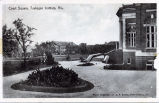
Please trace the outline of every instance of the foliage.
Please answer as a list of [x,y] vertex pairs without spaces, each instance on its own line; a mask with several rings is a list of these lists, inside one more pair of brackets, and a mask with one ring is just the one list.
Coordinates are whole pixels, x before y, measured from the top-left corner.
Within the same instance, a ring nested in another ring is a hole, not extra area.
[[79,50],[81,54],[87,54],[88,52],[87,48],[87,44],[85,43],[81,43],[79,46]]
[[73,70],[65,69],[61,66],[61,67],[58,66],[54,66],[50,69],[49,69],[41,71],[38,69],[30,74],[25,82],[27,85],[42,86],[46,86],[61,87],[71,87],[77,85],[79,82],[78,74],[76,74]]
[[66,46],[66,52],[67,54],[71,54],[72,48],[71,44],[69,42]]
[[137,70],[136,67],[126,64],[122,65],[124,64],[112,64],[104,66],[104,69],[113,70]]
[[80,61],[83,62],[84,62],[85,59],[81,56],[80,57]]
[[18,49],[18,44],[13,35],[13,32],[10,28],[9,30],[5,24],[2,29],[3,39],[3,55],[6,57],[10,57],[19,55],[18,54],[19,48]]
[[114,49],[115,49],[115,45],[111,45],[101,44],[100,45],[98,44],[96,45],[88,46],[88,51],[90,54],[99,53],[105,53],[110,51]]
[[116,44],[117,45],[119,44],[114,42],[110,42],[106,44],[100,44],[92,45],[88,45],[85,43],[81,43],[78,47],[78,52],[81,54],[90,54],[101,53],[105,53],[110,51],[116,48]]
[[23,51],[24,61],[24,65],[26,61],[27,46],[28,47],[32,42],[32,40],[30,39],[33,34],[34,36],[33,30],[37,30],[34,28],[30,27],[26,25],[22,22],[22,19],[19,19],[18,17],[18,19],[13,22],[13,23],[15,27],[15,29],[13,29],[14,34],[13,32],[13,34],[21,47]]
[[33,51],[32,52],[35,57],[38,56],[44,56],[42,55],[46,52],[44,52],[45,49],[37,43],[36,45],[35,43],[35,48],[31,50]]
[[33,51],[34,56],[41,56],[45,53],[50,52],[54,53],[55,51],[55,45],[57,44],[52,41],[53,42],[46,41],[48,42],[43,42],[40,44],[37,43],[35,46],[35,50],[34,48]]
[[39,67],[43,66],[42,67],[47,65],[40,65],[39,58],[35,58],[37,59],[30,59],[26,61],[26,63],[27,67],[25,69],[23,65],[25,64],[24,63],[22,60],[15,60],[7,61],[3,61],[3,74],[4,76],[8,76],[13,74],[20,73],[26,71],[35,69],[35,67],[37,67],[41,66]]
[[71,60],[71,59],[70,55],[67,55],[66,58],[67,61]]
[[[111,65],[106,65],[102,68],[107,69],[113,69],[111,68],[115,65],[113,65],[109,64]],[[120,67],[120,69],[121,69],[121,68]]]
[[[63,53],[68,55],[71,54],[78,54],[78,53],[83,55],[84,54],[88,54],[101,53],[105,53],[116,48],[115,42],[114,44],[112,43],[111,45],[110,43],[104,44],[88,45],[86,43],[82,43],[79,45],[74,45],[70,43],[66,44],[66,51]],[[46,41],[48,42],[44,42],[40,44],[36,44],[36,47],[37,48],[33,49],[33,54],[36,56],[41,56],[45,53],[49,51],[49,52],[56,53],[60,54],[58,50],[56,50],[56,48],[60,48],[56,42],[52,41]]]
[[73,54],[78,53],[78,45],[73,45],[72,43],[68,43],[66,46],[66,54]]
[[51,53],[52,52],[46,52],[46,64],[49,65],[53,65],[53,64],[57,65],[58,64],[54,59],[54,58]]
[[41,63],[41,59],[39,58],[30,58],[28,62],[29,65],[40,65]]

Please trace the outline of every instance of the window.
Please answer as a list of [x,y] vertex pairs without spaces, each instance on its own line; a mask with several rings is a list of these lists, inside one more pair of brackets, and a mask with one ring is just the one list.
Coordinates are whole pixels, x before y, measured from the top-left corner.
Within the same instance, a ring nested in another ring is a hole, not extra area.
[[127,64],[131,64],[131,58],[128,58],[127,60]]
[[155,26],[146,26],[146,44],[147,48],[155,48],[156,46],[156,39],[155,41],[156,35]]
[[131,47],[135,47],[136,43],[135,44],[136,36],[136,32],[127,32],[128,38],[128,45]]
[[152,15],[151,13],[151,19],[155,18],[154,17],[153,13]]

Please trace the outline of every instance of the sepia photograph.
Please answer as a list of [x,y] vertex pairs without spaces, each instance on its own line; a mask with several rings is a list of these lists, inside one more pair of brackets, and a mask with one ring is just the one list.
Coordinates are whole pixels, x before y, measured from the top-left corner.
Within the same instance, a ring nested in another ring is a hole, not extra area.
[[2,4],[2,24],[3,58],[3,78],[3,98],[156,98],[156,78],[157,68],[154,67],[154,61],[157,56],[157,3],[124,3],[90,4],[73,4]]

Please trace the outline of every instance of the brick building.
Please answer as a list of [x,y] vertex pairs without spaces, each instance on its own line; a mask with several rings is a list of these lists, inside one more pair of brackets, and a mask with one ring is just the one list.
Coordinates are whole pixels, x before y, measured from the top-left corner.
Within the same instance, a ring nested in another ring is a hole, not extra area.
[[120,35],[119,50],[120,48],[123,52],[123,63],[132,66],[130,67],[134,67],[137,69],[152,69],[154,59],[155,59],[157,44],[157,22],[156,24],[157,15],[156,4],[154,3],[136,3],[138,4],[124,5],[117,11],[117,16],[119,17],[120,31]]

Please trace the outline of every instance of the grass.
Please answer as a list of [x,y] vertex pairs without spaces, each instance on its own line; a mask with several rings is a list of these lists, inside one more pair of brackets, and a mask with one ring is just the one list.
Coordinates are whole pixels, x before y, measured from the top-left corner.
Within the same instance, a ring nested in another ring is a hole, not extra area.
[[39,64],[35,64],[27,62],[27,66],[25,69],[22,65],[23,61],[17,61],[19,60],[15,61],[3,61],[3,76],[8,76],[16,74],[25,72],[30,70],[34,70],[36,68],[40,68],[48,66],[51,66],[49,65],[43,64],[37,63]]

